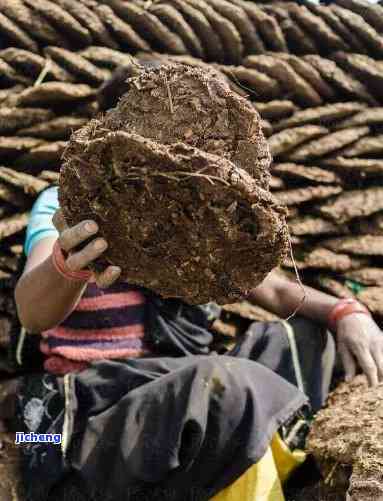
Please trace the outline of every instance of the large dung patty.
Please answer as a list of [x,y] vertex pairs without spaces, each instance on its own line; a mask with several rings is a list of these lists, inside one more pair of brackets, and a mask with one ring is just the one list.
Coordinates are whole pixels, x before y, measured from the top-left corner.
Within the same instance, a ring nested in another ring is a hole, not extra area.
[[178,297],[196,305],[213,300],[221,304],[231,302],[261,282],[270,270],[280,263],[286,253],[288,238],[284,208],[279,205],[268,191],[270,153],[260,128],[259,116],[247,101],[233,93],[215,73],[180,65],[142,72],[130,81],[130,89],[116,108],[74,133],[64,156],[59,192],[60,204],[68,223],[72,225],[88,218],[96,220],[100,228],[100,233],[109,243],[108,251],[94,264],[97,271],[109,264],[121,266],[124,280],[145,287],[165,297]]

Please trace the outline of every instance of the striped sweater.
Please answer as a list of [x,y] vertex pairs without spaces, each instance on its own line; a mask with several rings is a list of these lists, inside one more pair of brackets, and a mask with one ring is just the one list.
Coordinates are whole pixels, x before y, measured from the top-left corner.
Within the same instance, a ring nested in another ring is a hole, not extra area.
[[47,371],[57,374],[64,374],[68,372],[82,370],[92,361],[103,359],[119,359],[131,357],[140,357],[151,353],[145,337],[144,323],[145,311],[145,296],[137,289],[125,283],[118,283],[105,290],[98,288],[94,282],[90,282],[76,307],[66,319],[58,326],[42,333],[41,350],[47,357],[44,366]]

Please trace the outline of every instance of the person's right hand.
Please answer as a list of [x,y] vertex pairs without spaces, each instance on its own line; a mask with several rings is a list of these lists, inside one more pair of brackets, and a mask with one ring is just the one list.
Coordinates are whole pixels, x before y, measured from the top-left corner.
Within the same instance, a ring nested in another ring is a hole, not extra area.
[[[91,220],[83,221],[72,227],[68,226],[60,209],[55,212],[53,219],[53,223],[59,233],[58,241],[60,246],[68,255],[65,263],[68,269],[72,271],[78,271],[87,269],[88,265],[97,259],[107,249],[108,245],[105,239],[101,238],[94,238],[85,246],[80,250],[76,250],[77,246],[87,240],[96,235],[98,231],[98,226],[96,222]],[[94,274],[97,286],[101,288],[106,288],[113,284],[119,277],[121,273],[121,268],[116,266],[108,266],[102,273]]]

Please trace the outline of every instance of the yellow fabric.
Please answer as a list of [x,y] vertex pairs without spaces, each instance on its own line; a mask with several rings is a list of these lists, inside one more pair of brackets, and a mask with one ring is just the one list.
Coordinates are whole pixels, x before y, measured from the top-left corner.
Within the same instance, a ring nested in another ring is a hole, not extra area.
[[285,501],[282,488],[283,483],[296,468],[304,462],[306,455],[303,451],[298,450],[291,452],[281,439],[278,433],[276,433],[266,453],[260,461],[248,469],[239,479],[212,498],[211,501]]
[[307,456],[303,450],[297,449],[292,452],[290,450],[277,432],[273,438],[271,444],[271,448],[278,473],[282,486],[287,479],[288,479],[295,469],[296,469],[302,464],[303,464]]

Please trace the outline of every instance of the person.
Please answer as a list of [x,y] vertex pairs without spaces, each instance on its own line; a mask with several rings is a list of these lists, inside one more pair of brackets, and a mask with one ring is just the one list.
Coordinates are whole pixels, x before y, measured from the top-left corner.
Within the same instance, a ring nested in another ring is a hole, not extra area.
[[[99,274],[91,273],[88,268],[107,248],[108,242],[98,235],[98,224],[90,219],[68,228],[59,206],[56,186],[40,194],[32,210],[25,243],[26,266],[14,292],[20,321],[27,332],[40,334],[40,348],[45,357],[44,372],[24,377],[18,403],[19,424],[26,432],[63,434],[60,448],[45,443],[30,443],[23,446],[23,468],[28,501],[57,500],[62,481],[70,477],[79,500],[207,500],[219,495],[244,477],[255,466],[260,467],[271,445],[299,450],[307,433],[308,400],[314,413],[323,405],[329,390],[335,359],[333,336],[348,380],[361,368],[373,386],[383,379],[383,335],[367,309],[356,301],[345,301],[290,280],[275,271],[249,293],[247,299],[285,319],[299,307],[299,315],[288,321],[252,323],[231,349],[219,353],[213,349],[212,325],[222,312],[216,304],[190,306],[179,300],[164,300],[147,290],[119,280],[121,269],[111,265]],[[260,469],[252,480],[260,484]]]
[[[27,260],[24,272],[16,288],[16,297],[20,319],[25,328],[30,332],[48,332],[59,324],[65,324],[65,319],[74,315],[85,290],[88,279],[70,280],[64,275],[58,272],[52,260],[54,245],[58,238],[61,249],[69,254],[65,262],[65,267],[74,273],[84,270],[106,250],[108,244],[104,239],[97,237],[98,228],[94,221],[85,221],[72,228],[68,228],[59,208],[57,187],[51,187],[39,197],[32,211],[27,233],[25,248]],[[333,326],[336,336],[339,353],[344,365],[346,380],[351,380],[355,375],[359,364],[372,386],[383,380],[383,337],[380,329],[363,306],[353,301],[346,309],[347,315],[342,316]],[[249,293],[249,300],[283,318],[288,317],[301,302],[303,293],[299,284],[288,279],[273,271],[261,285]],[[333,309],[339,303],[339,299],[309,287],[304,287],[305,300],[298,311],[301,315],[321,324],[326,325]],[[103,289],[110,287],[117,281],[121,271],[118,267],[110,266],[96,277],[96,287]],[[75,251],[76,247],[91,239],[81,250]],[[46,362],[47,371],[51,366],[52,362]],[[139,329],[136,334],[139,338],[143,332]],[[133,301],[140,302],[135,293]],[[54,372],[62,373],[61,367]],[[129,298],[125,304],[130,304]]]

